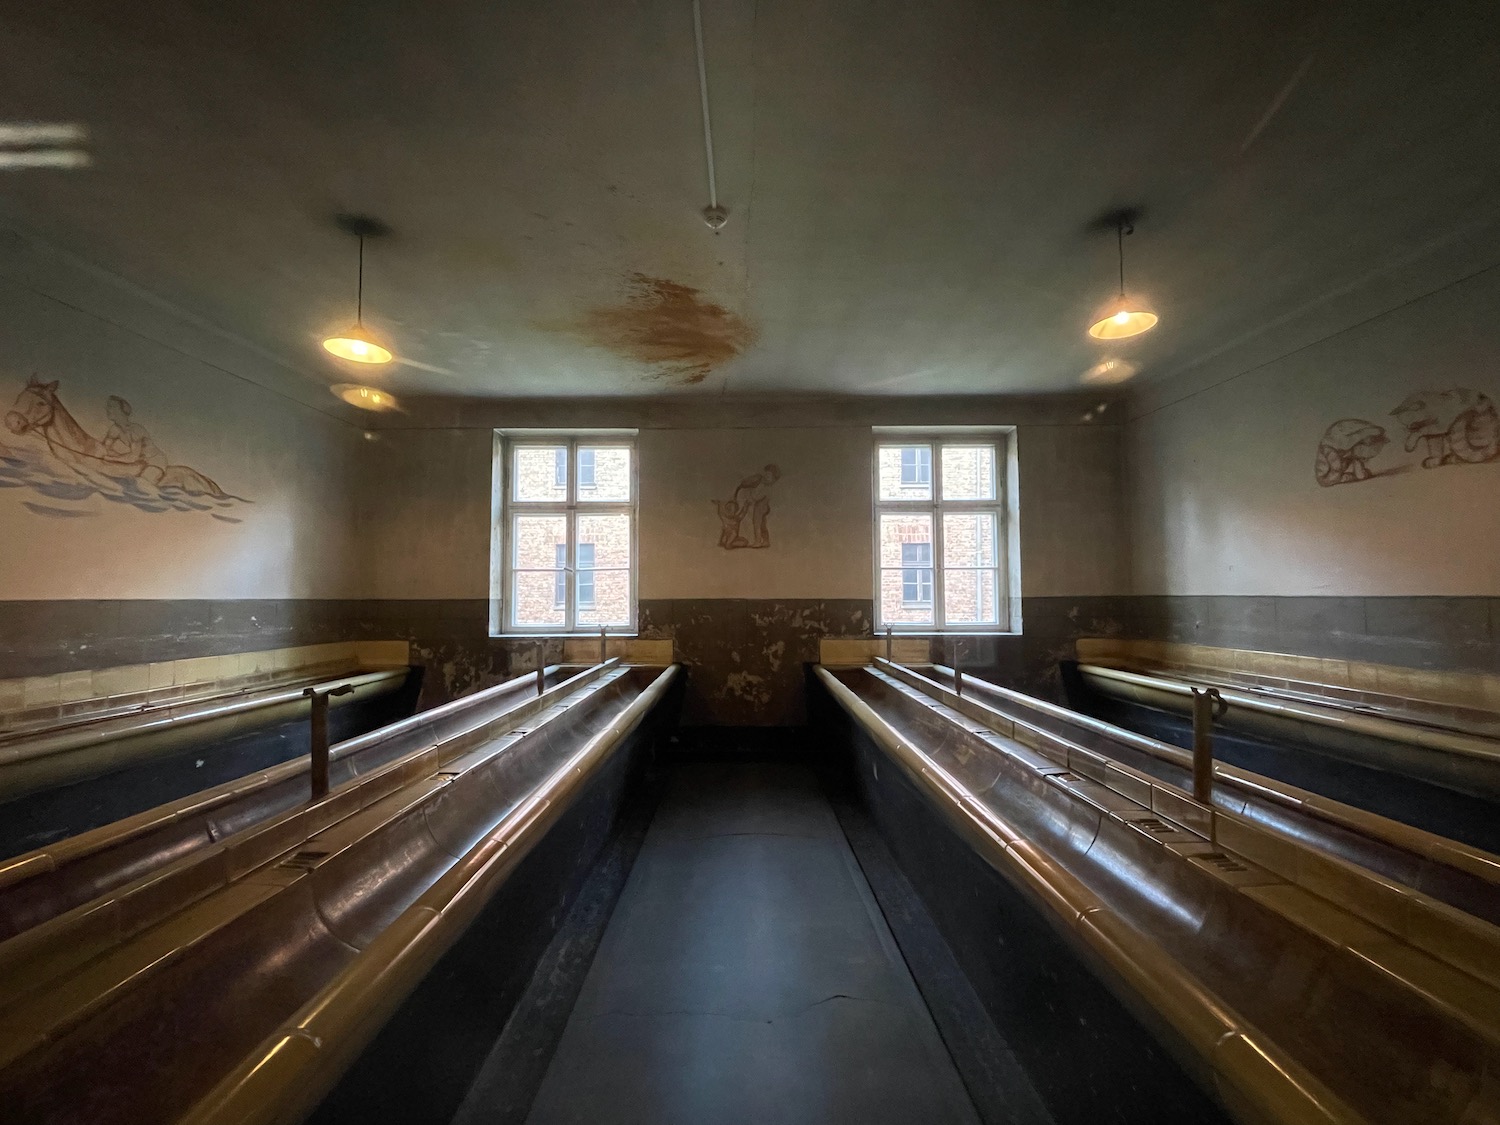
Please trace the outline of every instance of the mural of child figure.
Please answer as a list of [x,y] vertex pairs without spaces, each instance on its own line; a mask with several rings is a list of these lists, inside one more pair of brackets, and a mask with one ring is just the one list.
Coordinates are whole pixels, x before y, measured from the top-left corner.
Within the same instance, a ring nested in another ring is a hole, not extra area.
[[[781,470],[774,464],[768,464],[759,472],[746,477],[739,484],[728,501],[712,501],[721,522],[721,531],[718,545],[725,550],[767,548],[770,544],[768,518],[770,513],[769,490],[781,476]],[[751,531],[747,539],[742,527],[748,516]]]

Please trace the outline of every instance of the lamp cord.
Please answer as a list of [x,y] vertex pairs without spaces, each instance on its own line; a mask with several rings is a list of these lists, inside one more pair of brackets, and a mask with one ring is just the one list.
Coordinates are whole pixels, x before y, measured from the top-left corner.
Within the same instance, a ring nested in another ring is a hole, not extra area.
[[1122,299],[1125,294],[1125,289],[1123,255],[1123,239],[1125,232],[1125,224],[1121,221],[1117,226],[1117,237],[1119,268],[1119,291]]
[[362,293],[363,271],[363,253],[364,235],[359,235],[358,264],[357,303],[357,325],[362,326]]

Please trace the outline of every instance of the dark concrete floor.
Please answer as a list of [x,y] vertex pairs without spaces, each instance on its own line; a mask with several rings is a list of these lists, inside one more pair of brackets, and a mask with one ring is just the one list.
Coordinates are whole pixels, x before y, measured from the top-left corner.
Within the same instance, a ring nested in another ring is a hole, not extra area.
[[599,1125],[863,1123],[978,1123],[974,1108],[825,797],[811,771],[788,762],[698,762],[676,768],[528,1116],[533,1125],[584,1122]]

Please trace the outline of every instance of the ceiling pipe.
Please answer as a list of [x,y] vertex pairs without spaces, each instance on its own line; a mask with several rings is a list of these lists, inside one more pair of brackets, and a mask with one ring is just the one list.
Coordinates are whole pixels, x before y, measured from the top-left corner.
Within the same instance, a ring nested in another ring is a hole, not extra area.
[[702,213],[706,224],[716,232],[727,222],[727,210],[719,205],[717,197],[715,161],[712,133],[700,0],[692,0],[696,51],[709,197],[709,205]]

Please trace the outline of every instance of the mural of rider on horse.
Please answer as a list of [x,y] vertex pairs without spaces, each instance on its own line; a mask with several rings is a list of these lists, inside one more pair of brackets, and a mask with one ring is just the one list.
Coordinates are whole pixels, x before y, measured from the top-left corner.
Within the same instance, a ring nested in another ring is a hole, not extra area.
[[109,396],[105,412],[111,424],[103,439],[95,438],[71,414],[58,398],[59,381],[43,382],[32,376],[5,417],[6,428],[14,435],[42,438],[53,456],[65,464],[103,474],[116,479],[140,479],[162,490],[175,490],[186,495],[230,499],[214,480],[189,466],[172,464],[144,427],[131,420],[132,409],[128,401],[118,396]]

